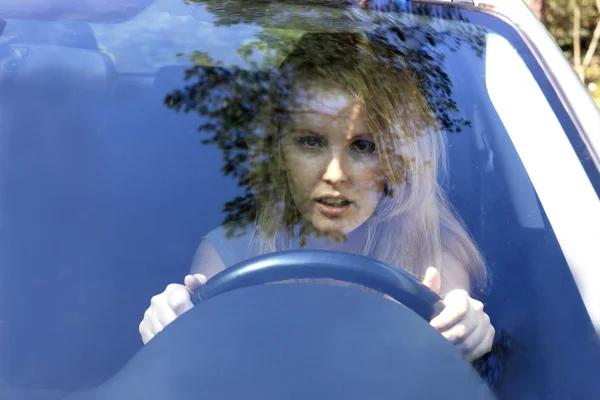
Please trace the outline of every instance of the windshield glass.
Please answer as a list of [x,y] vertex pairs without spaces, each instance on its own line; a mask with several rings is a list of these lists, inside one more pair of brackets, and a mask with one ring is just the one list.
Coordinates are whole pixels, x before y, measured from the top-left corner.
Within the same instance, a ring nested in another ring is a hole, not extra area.
[[[403,271],[446,300],[446,314],[431,325],[457,348],[491,388],[507,398],[588,396],[600,358],[600,350],[590,311],[594,283],[583,284],[586,267],[600,264],[600,253],[594,239],[600,236],[600,212],[598,197],[583,167],[575,127],[529,48],[514,27],[492,15],[448,6],[380,2],[371,5],[266,3],[231,1],[160,1],[124,22],[17,19],[8,19],[0,36],[0,234],[2,381],[10,396],[57,395],[87,389],[106,381],[187,308],[173,304],[165,321],[154,303],[169,304],[167,285],[192,292],[221,271],[257,256],[290,250],[326,250],[366,256]],[[290,281],[365,289],[361,283],[314,276]],[[451,305],[464,300],[470,312],[450,314]]]

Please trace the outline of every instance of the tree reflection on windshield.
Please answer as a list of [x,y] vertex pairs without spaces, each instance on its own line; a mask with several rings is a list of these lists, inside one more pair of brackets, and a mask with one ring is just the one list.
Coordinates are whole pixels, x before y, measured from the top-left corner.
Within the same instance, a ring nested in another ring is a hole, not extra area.
[[[168,94],[165,99],[166,106],[178,111],[198,113],[203,119],[197,130],[206,136],[201,143],[217,146],[223,153],[222,173],[235,179],[244,194],[224,203],[225,223],[230,236],[244,233],[257,219],[257,202],[273,189],[273,176],[265,177],[264,172],[273,156],[273,143],[265,147],[265,142],[278,140],[275,131],[282,132],[290,128],[289,112],[299,105],[294,104],[294,85],[301,79],[310,80],[311,73],[323,80],[332,79],[346,86],[366,85],[374,88],[363,97],[366,104],[380,104],[385,98],[405,108],[401,114],[399,141],[412,140],[416,137],[458,133],[471,122],[461,115],[453,96],[453,87],[446,71],[444,52],[457,51],[466,45],[482,58],[486,31],[466,23],[445,23],[431,14],[432,8],[410,6],[411,13],[361,13],[354,9],[329,9],[326,19],[350,22],[365,28],[363,33],[313,33],[298,29],[263,28],[259,34],[238,49],[238,53],[247,64],[246,68],[223,65],[199,50],[188,56],[194,65],[186,70],[187,85]],[[257,23],[266,18],[254,2],[250,11],[240,1],[206,2],[207,10],[214,14],[217,24]],[[396,155],[393,162],[402,184],[410,184],[406,178],[408,170],[424,167],[433,160],[426,160],[419,165],[415,164],[414,157]],[[462,14],[451,9],[443,11],[448,21],[462,20]],[[308,28],[324,27],[314,15],[306,20]],[[288,14],[274,12],[267,15],[270,21],[284,20]],[[297,228],[297,216],[286,222],[289,232]],[[398,153],[398,148],[386,146],[385,151]],[[306,233],[307,226],[303,223],[299,233]],[[372,7],[380,11],[384,8],[380,3]],[[285,62],[295,52],[292,63]],[[394,192],[388,189],[385,194],[390,197]],[[257,154],[257,148],[261,148],[264,154]]]

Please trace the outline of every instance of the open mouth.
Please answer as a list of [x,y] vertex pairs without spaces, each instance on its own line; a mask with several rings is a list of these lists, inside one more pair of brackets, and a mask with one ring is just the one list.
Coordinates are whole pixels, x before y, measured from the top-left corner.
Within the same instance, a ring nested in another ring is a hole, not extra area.
[[323,198],[316,199],[317,207],[322,214],[330,218],[336,218],[341,217],[347,213],[351,206],[352,202],[343,198],[325,197],[321,197]]
[[331,207],[346,207],[350,205],[350,201],[344,199],[326,198],[322,198],[317,200],[317,202],[326,206]]

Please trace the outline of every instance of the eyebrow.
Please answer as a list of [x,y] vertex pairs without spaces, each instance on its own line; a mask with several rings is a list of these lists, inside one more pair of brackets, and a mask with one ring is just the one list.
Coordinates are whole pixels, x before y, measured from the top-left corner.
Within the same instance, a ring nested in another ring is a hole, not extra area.
[[[295,134],[302,133],[307,133],[312,134],[316,136],[323,137],[324,135],[320,133],[310,129],[306,128],[298,128],[292,130],[292,133],[297,133]],[[363,132],[355,134],[354,134],[347,139],[352,139],[354,138],[367,136],[374,137],[373,133],[369,132]]]

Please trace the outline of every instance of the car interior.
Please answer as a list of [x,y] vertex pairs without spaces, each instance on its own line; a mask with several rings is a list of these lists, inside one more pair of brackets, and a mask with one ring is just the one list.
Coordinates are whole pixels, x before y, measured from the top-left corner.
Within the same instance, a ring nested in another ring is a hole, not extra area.
[[[2,386],[15,389],[12,399],[31,399],[36,390],[48,399],[99,385],[117,372],[143,346],[137,328],[150,299],[169,283],[183,281],[201,237],[224,221],[223,204],[242,192],[231,177],[222,175],[222,153],[216,146],[201,144],[203,134],[196,132],[201,116],[175,111],[163,105],[167,93],[194,83],[184,79],[186,66],[164,65],[153,74],[119,73],[111,57],[96,48],[29,43],[18,40],[0,45],[0,281],[2,286],[0,351]],[[499,398],[590,398],[597,392],[600,345],[562,252],[523,166],[485,91],[485,64],[475,53],[446,53],[446,69],[461,116],[473,122],[460,133],[447,134],[449,176],[444,184],[453,208],[464,221],[488,262],[492,277],[491,289],[482,296],[495,328],[506,332],[511,344],[496,390]]]

